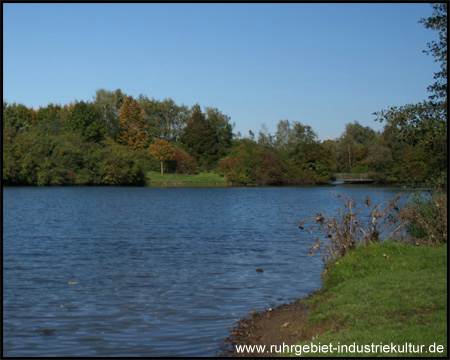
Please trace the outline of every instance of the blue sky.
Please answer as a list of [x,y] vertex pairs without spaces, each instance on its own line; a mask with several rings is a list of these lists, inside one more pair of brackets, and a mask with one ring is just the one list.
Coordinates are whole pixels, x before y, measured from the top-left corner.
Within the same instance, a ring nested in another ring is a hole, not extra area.
[[264,123],[272,134],[279,120],[299,121],[312,127],[321,140],[338,138],[344,130],[346,123],[355,121],[379,131],[384,125],[374,121],[373,112],[422,100],[428,97],[426,87],[434,82],[433,75],[439,68],[432,58],[422,52],[430,41],[436,39],[436,34],[417,22],[432,15],[432,6],[426,3],[336,4],[153,4],[149,3],[127,4],[28,4],[9,4],[3,5],[3,100],[37,108],[52,103],[65,104],[75,100],[91,100],[97,89],[120,90],[135,97],[141,94],[157,99],[171,98],[178,104],[216,107],[231,118],[235,125],[234,131],[246,136],[251,129],[256,135]]

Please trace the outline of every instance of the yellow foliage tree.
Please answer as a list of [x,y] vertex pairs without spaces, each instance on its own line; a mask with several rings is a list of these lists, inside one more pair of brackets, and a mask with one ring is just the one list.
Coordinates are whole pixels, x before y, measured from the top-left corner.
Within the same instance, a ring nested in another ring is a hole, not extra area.
[[120,143],[129,145],[133,149],[142,148],[147,146],[149,141],[149,136],[147,130],[148,126],[144,122],[144,117],[142,112],[138,103],[130,96],[124,99],[119,115],[120,127],[120,134],[117,141]]
[[169,142],[163,139],[155,138],[154,143],[149,146],[149,151],[152,157],[156,158],[160,161],[161,167],[161,174],[164,174],[164,170],[163,163],[165,161],[170,161],[175,160],[174,148],[169,144]]

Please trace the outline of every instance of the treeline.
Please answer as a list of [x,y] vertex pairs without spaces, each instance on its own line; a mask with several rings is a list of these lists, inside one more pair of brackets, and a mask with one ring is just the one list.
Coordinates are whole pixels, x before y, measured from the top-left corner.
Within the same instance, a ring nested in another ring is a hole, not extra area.
[[160,101],[140,94],[136,99],[120,91],[97,90],[92,102],[77,101],[66,105],[52,104],[35,110],[20,104],[3,102],[3,184],[15,185],[145,185],[148,171],[166,171],[187,174],[209,171],[221,172],[230,183],[270,185],[327,183],[333,180],[333,173],[368,173],[379,182],[447,187],[447,3],[433,3],[433,15],[420,21],[426,28],[437,32],[440,40],[427,43],[428,50],[423,50],[441,66],[434,76],[435,82],[428,87],[429,99],[416,104],[409,104],[376,112],[374,120],[385,122],[383,132],[377,132],[356,122],[347,124],[341,136],[336,140],[319,141],[312,127],[296,121],[279,120],[275,134],[270,134],[264,124],[256,137],[252,131],[245,137],[233,134],[233,127],[229,117],[216,108],[178,105],[171,98]]
[[319,141],[312,127],[296,121],[279,120],[275,134],[270,134],[264,125],[256,136],[251,130],[246,137],[234,134],[230,117],[215,108],[178,105],[171,99],[157,100],[141,95],[135,99],[119,90],[113,91],[98,89],[92,101],[77,101],[65,105],[53,104],[35,109],[20,104],[3,102],[3,183],[9,185],[145,185],[147,171],[157,171],[190,174],[206,171],[222,173],[231,184],[246,185],[320,184],[332,181],[334,172],[357,173],[369,173],[382,183],[424,184],[447,172],[447,133],[433,141],[433,147],[403,141],[396,126],[388,123],[381,133],[355,122],[347,124],[342,135],[336,140]]

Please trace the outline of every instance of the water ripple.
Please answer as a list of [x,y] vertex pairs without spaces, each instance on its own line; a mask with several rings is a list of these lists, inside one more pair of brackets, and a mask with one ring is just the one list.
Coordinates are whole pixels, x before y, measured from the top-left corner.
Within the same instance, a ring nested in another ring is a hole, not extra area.
[[[297,221],[311,214],[312,209],[331,208],[329,188],[201,189],[96,188],[4,188],[3,214],[4,228],[3,261],[4,269],[3,305],[4,311],[3,334],[3,356],[216,356],[221,340],[228,336],[235,319],[253,310],[268,307],[287,299],[303,296],[319,287],[322,262],[319,257],[307,258],[307,251],[311,238],[298,230]],[[373,201],[386,199],[396,194],[399,189],[372,188]],[[344,190],[364,199],[366,192],[349,188]],[[255,272],[255,268],[264,268],[264,273]]]

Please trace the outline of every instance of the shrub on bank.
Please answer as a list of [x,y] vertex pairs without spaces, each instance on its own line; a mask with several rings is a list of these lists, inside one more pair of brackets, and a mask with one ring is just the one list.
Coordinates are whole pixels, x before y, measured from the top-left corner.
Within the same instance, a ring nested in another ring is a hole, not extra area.
[[398,216],[399,208],[398,202],[400,195],[397,196],[390,200],[375,206],[371,203],[371,199],[367,195],[364,205],[370,209],[369,217],[365,222],[360,219],[361,208],[357,207],[357,203],[353,198],[336,195],[344,203],[342,208],[339,208],[335,216],[319,212],[313,217],[299,221],[299,228],[303,230],[308,229],[310,233],[317,232],[322,233],[323,240],[317,237],[314,244],[310,245],[309,255],[313,256],[314,252],[319,251],[323,259],[326,264],[346,254],[347,251],[359,244],[369,244],[378,242],[384,239],[404,239],[404,229],[408,220]]
[[408,220],[407,229],[409,234],[417,243],[430,244],[439,245],[437,244],[447,243],[447,193],[440,189],[434,189],[430,198],[426,199],[422,196],[415,197],[411,203],[406,204],[401,214],[404,218]]
[[364,205],[370,209],[368,219],[364,221],[359,219],[361,208],[357,208],[357,203],[353,198],[337,195],[338,198],[344,202],[344,206],[338,210],[335,217],[319,212],[313,217],[299,221],[299,228],[303,230],[307,228],[310,233],[317,232],[321,233],[324,239],[316,238],[315,243],[310,245],[309,255],[312,256],[316,250],[320,252],[324,261],[327,265],[341,256],[345,255],[347,251],[359,244],[365,245],[380,242],[386,239],[419,245],[437,245],[447,243],[447,193],[442,190],[434,189],[430,199],[426,200],[420,197],[402,207],[398,203],[399,195],[377,206],[372,205],[370,197],[366,196]]

